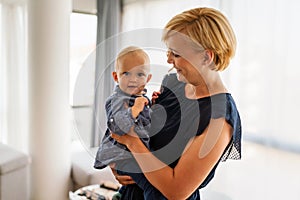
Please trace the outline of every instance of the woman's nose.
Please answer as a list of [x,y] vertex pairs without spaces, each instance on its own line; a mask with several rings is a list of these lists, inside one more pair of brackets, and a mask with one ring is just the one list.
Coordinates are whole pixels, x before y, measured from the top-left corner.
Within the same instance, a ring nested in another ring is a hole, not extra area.
[[169,58],[168,56],[167,61],[169,64],[173,64],[173,60],[170,56]]
[[173,64],[173,55],[169,50],[167,53],[167,61],[169,64]]

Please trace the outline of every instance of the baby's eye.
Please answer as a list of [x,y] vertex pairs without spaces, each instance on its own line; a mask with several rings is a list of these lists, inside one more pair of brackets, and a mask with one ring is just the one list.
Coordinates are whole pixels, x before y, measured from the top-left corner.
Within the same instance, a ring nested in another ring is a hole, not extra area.
[[139,73],[138,74],[137,73],[138,77],[142,77],[146,75],[143,73]]
[[124,72],[121,74],[127,76],[131,73],[128,72]]

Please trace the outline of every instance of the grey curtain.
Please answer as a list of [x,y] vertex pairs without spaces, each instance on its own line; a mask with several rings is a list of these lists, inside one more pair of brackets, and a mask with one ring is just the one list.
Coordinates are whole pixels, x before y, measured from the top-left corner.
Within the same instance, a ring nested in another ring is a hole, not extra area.
[[111,75],[114,68],[114,60],[117,54],[118,50],[118,39],[117,35],[120,31],[121,21],[121,0],[97,0],[97,15],[98,19],[97,30],[97,43],[96,56],[95,79],[95,92],[93,114],[93,118],[91,144],[91,148],[99,145],[106,128],[106,120],[105,109],[104,107],[106,98],[111,94],[114,87],[114,83]]

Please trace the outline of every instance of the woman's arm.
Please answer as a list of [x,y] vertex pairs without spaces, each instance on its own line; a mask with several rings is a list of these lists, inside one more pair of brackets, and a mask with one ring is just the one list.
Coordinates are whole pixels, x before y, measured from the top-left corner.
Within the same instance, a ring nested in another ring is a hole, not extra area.
[[197,136],[190,141],[175,168],[173,169],[165,164],[154,156],[136,136],[132,137],[135,133],[130,132],[122,137],[112,133],[112,137],[121,143],[126,145],[128,149],[132,152],[134,156],[149,182],[160,191],[163,195],[169,199],[186,199],[196,190],[205,179],[214,166],[218,161],[231,139],[232,133],[232,127],[222,118],[218,119],[212,119],[208,127],[200,136]]

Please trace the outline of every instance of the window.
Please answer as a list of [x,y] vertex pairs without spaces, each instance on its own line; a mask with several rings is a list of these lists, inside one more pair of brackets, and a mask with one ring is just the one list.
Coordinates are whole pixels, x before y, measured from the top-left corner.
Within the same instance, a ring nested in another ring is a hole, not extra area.
[[73,126],[72,140],[80,138],[78,139],[85,144],[89,143],[90,139],[92,116],[92,111],[91,107],[93,102],[94,94],[93,95],[94,83],[93,79],[94,77],[94,68],[90,66],[86,67],[84,64],[96,47],[97,31],[97,16],[92,14],[72,13],[70,20],[70,91],[69,96],[70,100],[70,104],[72,107]]
[[[90,94],[89,96],[81,95],[82,99],[77,99],[79,98],[78,94],[74,99],[74,90],[82,88],[76,88],[76,82],[80,79],[85,75],[89,75],[93,77],[94,75],[89,73],[87,74],[81,73],[86,69],[83,69],[83,64],[90,54],[96,47],[97,20],[97,16],[90,14],[72,13],[70,21],[70,104],[73,106],[85,106],[91,103],[92,98]],[[85,81],[89,81],[89,78],[85,77],[83,78],[87,78]],[[91,82],[85,83],[88,84],[92,84]],[[77,87],[83,87],[78,85],[77,85]],[[81,93],[85,95],[85,92]]]

